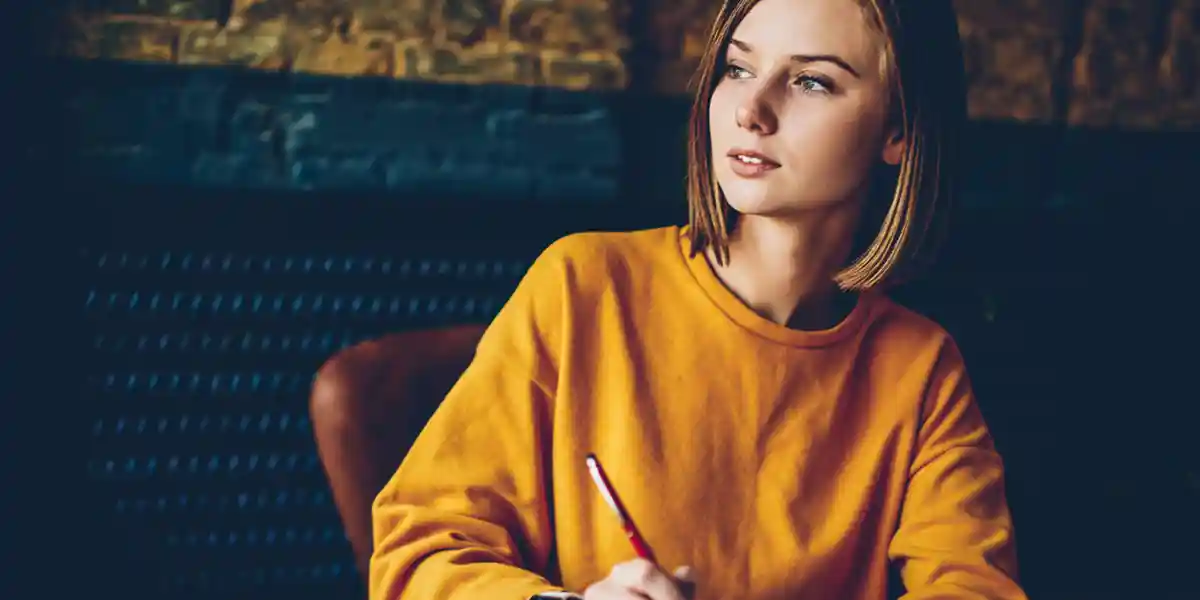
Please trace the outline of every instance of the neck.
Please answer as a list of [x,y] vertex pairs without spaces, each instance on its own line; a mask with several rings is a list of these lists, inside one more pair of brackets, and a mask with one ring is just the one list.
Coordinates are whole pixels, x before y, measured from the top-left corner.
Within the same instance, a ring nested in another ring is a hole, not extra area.
[[800,329],[824,329],[834,326],[849,310],[851,295],[842,293],[832,279],[847,263],[858,218],[856,207],[847,206],[828,211],[814,211],[799,218],[782,219],[751,215],[741,216],[730,240],[730,262],[724,266],[714,264],[714,270],[729,289],[755,311],[777,323]]

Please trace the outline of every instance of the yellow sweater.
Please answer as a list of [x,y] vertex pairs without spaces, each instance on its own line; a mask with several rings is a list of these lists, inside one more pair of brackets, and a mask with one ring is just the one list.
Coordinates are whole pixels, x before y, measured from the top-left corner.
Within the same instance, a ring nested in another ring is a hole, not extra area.
[[1002,465],[973,397],[961,356],[945,330],[876,294],[864,294],[847,319],[829,331],[805,332],[788,329],[755,314],[720,283],[703,257],[688,258],[688,242],[679,227],[627,233],[587,233],[561,238],[540,256],[481,340],[474,360],[436,413],[373,506],[376,549],[369,568],[372,600],[524,600],[535,594],[564,589],[579,593],[635,554],[589,478],[584,458],[594,451],[664,569],[691,564],[697,575],[699,600],[883,599],[889,561],[898,561],[910,598],[1024,599],[1018,586],[1012,524],[1004,492]]

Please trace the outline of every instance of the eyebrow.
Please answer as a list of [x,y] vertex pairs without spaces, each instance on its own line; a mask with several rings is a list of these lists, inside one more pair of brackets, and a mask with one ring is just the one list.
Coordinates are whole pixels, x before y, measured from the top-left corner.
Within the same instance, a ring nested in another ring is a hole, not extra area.
[[[798,54],[788,57],[793,62],[803,64],[818,62],[825,62],[830,63],[839,67],[856,78],[861,78],[860,74],[846,61],[837,55],[829,54]],[[742,41],[735,39],[731,39],[729,44],[746,53],[753,53],[753,47]]]

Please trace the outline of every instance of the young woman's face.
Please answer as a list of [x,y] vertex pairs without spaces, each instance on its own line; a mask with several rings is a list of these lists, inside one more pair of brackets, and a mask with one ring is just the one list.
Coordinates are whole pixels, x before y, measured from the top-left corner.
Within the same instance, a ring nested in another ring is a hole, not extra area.
[[890,92],[882,73],[884,50],[856,0],[760,0],[735,29],[710,103],[709,122],[715,176],[730,205],[741,214],[786,217],[847,202],[858,202],[864,197],[871,168],[881,160],[898,165],[904,142],[886,128]]

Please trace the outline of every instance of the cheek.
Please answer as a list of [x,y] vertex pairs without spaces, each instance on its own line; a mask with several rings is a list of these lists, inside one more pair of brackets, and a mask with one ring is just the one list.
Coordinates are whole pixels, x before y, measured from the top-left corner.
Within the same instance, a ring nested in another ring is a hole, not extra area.
[[718,146],[727,138],[731,128],[737,127],[733,110],[736,105],[736,100],[727,88],[718,87],[710,98],[708,114],[710,136],[714,151],[718,150]]
[[807,162],[831,162],[844,165],[847,161],[858,163],[878,150],[877,128],[870,117],[854,110],[846,110],[845,106],[823,105],[794,105],[781,121],[780,138],[787,140],[788,152],[797,155],[803,155]]

